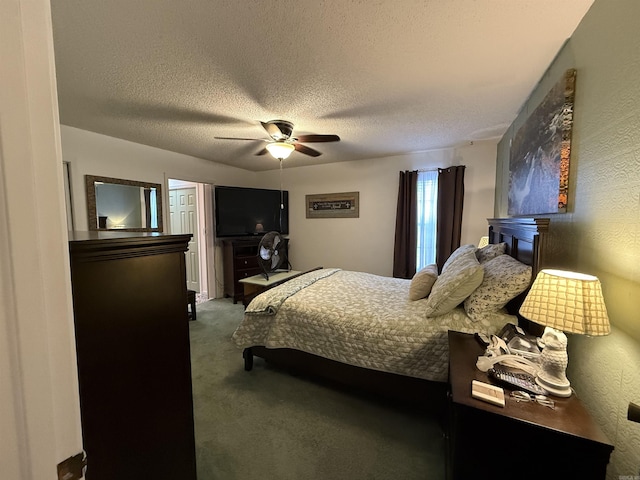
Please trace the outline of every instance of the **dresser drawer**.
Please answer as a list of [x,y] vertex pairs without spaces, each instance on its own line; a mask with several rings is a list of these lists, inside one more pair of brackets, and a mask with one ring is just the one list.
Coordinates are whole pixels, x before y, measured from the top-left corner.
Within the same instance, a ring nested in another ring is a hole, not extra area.
[[236,271],[236,281],[238,281],[261,273],[262,271],[260,268],[256,267],[255,268],[245,269],[240,269]]
[[249,269],[255,269],[259,268],[256,254],[249,256],[239,256],[234,259],[234,265],[236,270]]
[[[244,292],[243,284],[239,283],[240,280],[263,273],[257,256],[260,238],[223,239],[223,261],[224,293],[225,297],[232,297],[235,303],[243,298]],[[285,247],[288,245],[288,239],[284,239]]]

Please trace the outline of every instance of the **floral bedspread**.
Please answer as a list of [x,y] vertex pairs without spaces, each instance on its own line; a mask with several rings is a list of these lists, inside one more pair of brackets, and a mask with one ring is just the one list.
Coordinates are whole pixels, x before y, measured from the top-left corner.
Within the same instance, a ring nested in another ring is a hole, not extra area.
[[367,273],[330,269],[322,269],[302,275],[257,296],[247,307],[244,318],[232,336],[234,342],[240,349],[258,345],[270,348],[287,348],[299,350],[351,365],[435,381],[446,381],[448,364],[448,329],[471,333],[479,331],[489,334],[496,333],[506,322],[516,322],[514,317],[500,312],[485,322],[472,322],[461,306],[445,315],[430,318],[425,315],[426,299],[409,301],[409,280],[385,277]]

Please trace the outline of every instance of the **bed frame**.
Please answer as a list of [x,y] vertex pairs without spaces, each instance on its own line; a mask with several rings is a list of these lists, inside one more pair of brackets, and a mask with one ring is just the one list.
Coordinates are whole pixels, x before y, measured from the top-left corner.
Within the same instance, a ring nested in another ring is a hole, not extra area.
[[[254,346],[243,350],[244,366],[247,371],[252,370],[254,356],[262,358],[270,364],[285,369],[290,372],[328,381],[369,393],[373,393],[397,400],[416,402],[425,405],[436,402],[440,407],[445,398],[446,384],[412,377],[373,370],[341,363],[301,351],[290,349],[268,349],[262,346]],[[532,266],[532,282],[540,269],[543,261],[549,224],[549,218],[501,218],[489,220],[489,243],[507,243],[506,253],[526,264]],[[507,305],[508,312],[517,316],[517,310],[525,297],[526,291]],[[519,317],[520,322],[525,320]]]

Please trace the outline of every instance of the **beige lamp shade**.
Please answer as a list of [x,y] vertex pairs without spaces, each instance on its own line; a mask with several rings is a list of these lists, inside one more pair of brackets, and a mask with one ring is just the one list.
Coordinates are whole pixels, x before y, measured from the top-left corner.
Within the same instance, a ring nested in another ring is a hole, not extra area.
[[594,276],[562,270],[544,269],[539,272],[519,311],[522,316],[541,325],[551,327],[563,332],[574,333],[596,336],[610,334],[610,326],[607,312],[602,293],[600,281]]

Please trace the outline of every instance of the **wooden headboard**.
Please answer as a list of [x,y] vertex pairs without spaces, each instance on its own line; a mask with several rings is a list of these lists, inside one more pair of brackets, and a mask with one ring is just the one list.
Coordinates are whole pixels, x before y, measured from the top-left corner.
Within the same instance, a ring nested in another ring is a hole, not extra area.
[[533,271],[532,276],[533,280],[541,268],[545,250],[549,225],[549,218],[496,218],[492,219],[488,219],[489,227],[489,243],[499,243],[503,242],[507,244],[507,248],[506,253],[523,263],[532,266]]

